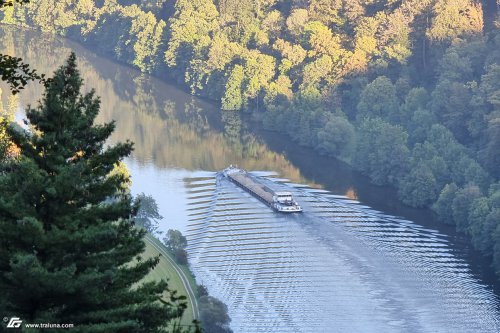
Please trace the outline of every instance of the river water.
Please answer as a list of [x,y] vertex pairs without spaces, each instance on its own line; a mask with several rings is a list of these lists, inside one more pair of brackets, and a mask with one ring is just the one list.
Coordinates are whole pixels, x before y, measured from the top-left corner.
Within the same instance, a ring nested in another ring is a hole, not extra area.
[[[252,124],[241,120],[237,113],[220,113],[213,105],[191,96],[172,86],[100,57],[71,42],[36,33],[4,28],[0,30],[2,52],[22,57],[40,72],[50,74],[61,64],[72,49],[76,52],[86,89],[95,88],[102,101],[99,122],[116,120],[116,130],[110,143],[130,139],[135,142],[135,152],[125,161],[132,175],[132,192],[150,194],[156,199],[162,215],[161,230],[179,229],[187,236],[190,262],[199,283],[206,285],[210,293],[228,304],[233,332],[500,332],[500,318],[498,285],[486,263],[471,250],[468,242],[447,227],[437,224],[430,212],[409,209],[397,203],[393,190],[370,185],[367,180],[340,162],[316,155],[272,133],[252,130]],[[276,213],[216,173],[230,164],[237,164],[253,172],[271,187],[292,191],[305,210],[302,214],[285,215]],[[3,106],[16,109],[20,118],[27,104],[36,104],[42,93],[41,87],[31,84],[18,100],[2,96]]]

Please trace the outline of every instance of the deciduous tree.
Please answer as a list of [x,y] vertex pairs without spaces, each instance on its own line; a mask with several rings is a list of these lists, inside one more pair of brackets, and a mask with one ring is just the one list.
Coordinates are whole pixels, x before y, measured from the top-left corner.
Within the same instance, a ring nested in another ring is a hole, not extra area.
[[199,298],[198,303],[200,310],[200,319],[202,323],[205,333],[231,333],[233,332],[228,325],[231,320],[227,313],[227,306],[219,300],[213,297],[209,296],[203,296]]
[[395,87],[391,80],[384,76],[380,76],[366,86],[362,93],[357,107],[360,117],[380,117],[394,121],[399,120],[398,114],[399,108]]
[[235,65],[227,81],[226,86],[225,93],[221,101],[223,111],[224,110],[237,110],[241,109],[244,105],[246,101],[243,97],[242,92],[242,88],[244,77],[244,71],[243,66],[239,65]]
[[454,183],[446,185],[442,190],[437,201],[434,204],[432,208],[438,214],[439,218],[443,223],[450,224],[454,224],[452,206],[453,201],[459,189]]
[[318,133],[318,142],[319,146],[317,148],[319,151],[333,156],[342,157],[350,156],[355,143],[355,131],[354,127],[345,117],[333,116]]
[[373,182],[377,184],[396,184],[401,177],[407,172],[409,164],[410,154],[407,144],[408,134],[399,126],[391,125],[378,118],[367,118],[362,121],[358,131],[357,147],[355,152],[353,161],[354,165],[362,171],[369,175]]
[[403,177],[399,185],[399,192],[400,196],[405,203],[415,207],[424,207],[432,203],[437,199],[438,187],[436,180],[432,171],[426,164],[422,163],[413,167],[408,175]]
[[163,219],[163,215],[160,215],[158,206],[156,202],[152,196],[141,193],[135,197],[135,205],[137,208],[137,212],[133,220],[138,224],[142,226],[151,234],[155,234],[159,227],[159,220]]

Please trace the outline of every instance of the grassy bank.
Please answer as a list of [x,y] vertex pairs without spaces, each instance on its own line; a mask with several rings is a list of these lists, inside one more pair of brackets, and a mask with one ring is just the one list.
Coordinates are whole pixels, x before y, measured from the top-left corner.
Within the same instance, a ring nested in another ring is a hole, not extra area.
[[[146,281],[164,279],[168,280],[169,288],[177,291],[177,295],[182,295],[187,297],[187,307],[182,318],[181,323],[183,325],[190,325],[197,316],[195,315],[196,307],[193,300],[184,284],[181,277],[172,260],[169,260],[166,248],[158,241],[148,234],[145,239],[146,247],[144,254],[145,259],[161,254],[160,261],[159,263],[150,274],[146,277]],[[191,288],[190,283],[187,288]]]

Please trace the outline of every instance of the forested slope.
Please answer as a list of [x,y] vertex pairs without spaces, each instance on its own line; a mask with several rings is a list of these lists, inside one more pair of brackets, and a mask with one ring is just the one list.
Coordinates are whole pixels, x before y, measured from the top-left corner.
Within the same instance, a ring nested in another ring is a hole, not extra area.
[[219,101],[223,109],[254,113],[265,126],[286,133],[300,144],[312,147],[322,153],[341,158],[371,177],[374,183],[396,186],[403,202],[416,207],[433,207],[445,223],[454,223],[460,231],[468,233],[477,248],[493,259],[496,270],[500,273],[500,34],[496,1],[446,0],[308,0],[171,0],[139,1],[43,0],[5,10],[2,22],[36,27],[44,31],[66,35],[118,60],[135,66],[144,72],[172,78],[195,94]]

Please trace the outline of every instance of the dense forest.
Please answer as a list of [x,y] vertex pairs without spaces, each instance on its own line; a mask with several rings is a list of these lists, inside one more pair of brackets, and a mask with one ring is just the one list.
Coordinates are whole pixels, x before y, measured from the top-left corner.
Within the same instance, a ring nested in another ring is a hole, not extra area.
[[455,224],[458,230],[469,234],[475,247],[492,258],[495,269],[500,274],[500,24],[497,14],[499,3],[494,1],[450,0],[292,0],[151,0],[145,1],[123,0],[40,0],[27,5],[6,8],[1,22],[30,27],[67,36],[119,61],[132,65],[144,72],[174,80],[193,93],[219,102],[222,109],[249,113],[266,127],[285,133],[300,144],[346,161],[370,177],[375,184],[395,186],[403,203],[416,207],[432,207],[444,223]]

